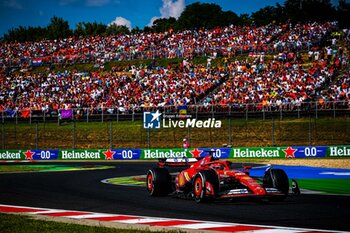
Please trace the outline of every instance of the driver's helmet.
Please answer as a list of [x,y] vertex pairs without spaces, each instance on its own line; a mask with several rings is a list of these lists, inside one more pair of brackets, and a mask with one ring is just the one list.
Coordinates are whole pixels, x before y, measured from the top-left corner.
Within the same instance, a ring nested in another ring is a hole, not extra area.
[[216,170],[223,170],[224,168],[225,167],[221,164],[212,164],[211,167],[212,168]]

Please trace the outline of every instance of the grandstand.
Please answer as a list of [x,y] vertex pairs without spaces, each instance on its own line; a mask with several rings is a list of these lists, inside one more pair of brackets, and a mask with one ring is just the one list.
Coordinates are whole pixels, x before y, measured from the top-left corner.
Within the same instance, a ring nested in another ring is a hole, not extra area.
[[[318,102],[321,108],[325,107],[327,102],[335,102],[343,107],[349,107],[350,88],[348,84],[349,72],[343,72],[348,66],[348,51],[338,46],[332,48],[330,55],[327,47],[321,47],[332,31],[337,29],[336,22],[274,25],[258,27],[233,26],[211,29],[213,30],[183,31],[175,33],[156,33],[101,37],[65,38],[60,40],[18,43],[1,43],[0,63],[3,68],[1,75],[0,108],[3,117],[9,115],[26,116],[28,111],[43,111],[48,115],[61,109],[80,109],[91,114],[103,111],[114,112],[136,111],[141,108],[185,105],[234,105],[245,106],[252,104],[259,110],[278,110],[284,106],[292,106],[291,111],[304,102]],[[167,59],[174,57],[180,58],[184,61],[174,67],[161,67],[152,64],[146,67],[129,66],[121,71],[101,69],[95,72],[77,71],[51,71],[39,74],[30,72],[5,72],[17,66],[23,71],[33,67],[55,64],[95,63],[103,66],[106,62],[126,60],[163,58]],[[231,60],[223,67],[214,67],[191,63],[193,58],[202,56],[213,58],[224,57]],[[301,53],[311,50],[315,56],[307,61],[303,61]],[[235,60],[234,57],[238,52],[247,54],[254,59]],[[265,59],[271,53],[273,58]],[[340,72],[344,78],[338,79]]]
[[[47,148],[61,147],[66,148],[113,147],[113,137],[118,137],[118,147],[153,147],[176,146],[185,137],[189,138],[194,146],[216,146],[224,144],[246,146],[278,145],[330,144],[347,143],[348,133],[342,128],[348,122],[335,119],[339,116],[349,116],[350,98],[349,54],[348,50],[349,34],[344,33],[342,41],[330,40],[332,32],[339,30],[336,22],[287,24],[261,26],[233,26],[159,33],[142,33],[127,35],[74,37],[33,42],[0,43],[1,86],[0,95],[0,110],[2,122],[2,148],[38,148],[41,136]],[[140,122],[144,111],[160,111],[168,114],[179,113],[179,106],[186,106],[186,112],[194,118],[201,119],[214,118],[223,120],[222,129],[163,129],[153,133],[144,130],[130,122]],[[311,124],[311,118],[318,119],[322,114],[332,118],[327,124],[317,123]],[[21,121],[34,123],[35,129],[25,126],[9,128]],[[85,129],[84,122],[99,121],[107,126],[90,125]],[[300,121],[290,124],[281,120],[290,116]],[[58,122],[59,128],[46,128],[46,122]],[[94,69],[80,69],[76,67],[89,67],[85,64],[92,64]],[[263,122],[250,122],[252,118],[264,120]],[[72,122],[72,126],[65,127],[63,122]],[[112,127],[113,120],[119,123],[117,128]],[[64,139],[72,137],[72,146]],[[275,124],[275,119],[280,119],[278,129]],[[245,119],[244,125],[235,121]],[[329,124],[334,130],[330,133]],[[169,59],[173,62],[163,62]]]

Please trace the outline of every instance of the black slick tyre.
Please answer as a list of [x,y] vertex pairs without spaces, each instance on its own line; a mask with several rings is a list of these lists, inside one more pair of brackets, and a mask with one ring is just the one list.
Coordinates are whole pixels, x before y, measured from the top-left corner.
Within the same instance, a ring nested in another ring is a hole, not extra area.
[[280,169],[268,169],[265,173],[263,179],[263,184],[264,188],[274,188],[278,190],[282,195],[279,195],[271,198],[271,200],[274,200],[279,201],[283,200],[288,196],[289,188],[289,182],[288,177],[284,170]]
[[165,168],[154,168],[150,170],[149,170],[146,177],[146,187],[148,192],[150,196],[164,196],[168,195],[171,191],[171,177],[167,169]]
[[[217,173],[213,170],[212,169],[208,170],[203,170],[198,172],[193,179],[192,184],[193,192],[195,201],[198,203],[210,202],[214,201],[214,200],[216,196],[219,191],[219,181]],[[212,194],[211,195],[207,195],[207,190],[209,190]],[[211,187],[207,187],[207,183],[209,183]]]

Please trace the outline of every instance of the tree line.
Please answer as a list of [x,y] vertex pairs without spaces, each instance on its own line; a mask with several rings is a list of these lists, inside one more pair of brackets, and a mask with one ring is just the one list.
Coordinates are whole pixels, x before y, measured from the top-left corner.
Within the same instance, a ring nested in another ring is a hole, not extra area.
[[161,18],[154,21],[151,27],[147,26],[142,29],[137,27],[130,30],[125,26],[117,25],[113,24],[109,25],[95,22],[79,22],[76,26],[74,30],[71,29],[68,21],[56,16],[52,17],[47,27],[23,27],[13,28],[4,34],[3,41],[7,42],[20,41],[18,42],[31,41],[36,41],[46,39],[56,39],[74,36],[78,37],[83,36],[92,36],[101,35],[106,36],[110,35],[133,34],[143,32],[162,32],[171,30],[176,32],[187,29],[193,30],[194,29],[204,28],[211,29],[219,26],[238,25],[253,25],[260,26],[272,23],[276,24],[288,22],[295,23],[313,21],[322,22],[324,21],[335,20],[339,22],[340,27],[344,28],[350,26],[350,4],[345,0],[338,0],[338,5],[334,6],[330,0],[286,0],[282,6],[278,3],[274,6],[268,6],[250,14],[244,14],[238,15],[231,11],[223,11],[221,7],[217,4],[201,3],[197,2],[187,6],[178,19],[172,17],[168,18]]

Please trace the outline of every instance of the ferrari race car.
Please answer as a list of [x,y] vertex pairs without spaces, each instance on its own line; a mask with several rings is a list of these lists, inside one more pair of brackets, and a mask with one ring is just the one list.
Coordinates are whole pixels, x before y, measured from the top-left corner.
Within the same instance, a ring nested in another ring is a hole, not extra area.
[[[263,177],[253,177],[249,175],[249,170],[253,167],[249,166],[244,166],[242,170],[234,169],[231,161],[216,159],[213,155],[209,155],[198,159],[192,158],[183,158],[160,160],[157,167],[149,170],[146,177],[146,184],[147,190],[150,196],[165,196],[171,194],[176,197],[189,198],[193,198],[197,203],[208,202],[218,199],[233,199],[237,197],[254,197],[262,199],[281,201],[285,199],[289,193],[289,180],[287,175],[283,169],[276,169],[269,167],[264,173]],[[300,193],[297,182],[292,179],[292,193],[296,194]],[[178,172],[170,173],[166,167],[182,167],[186,168]]]

